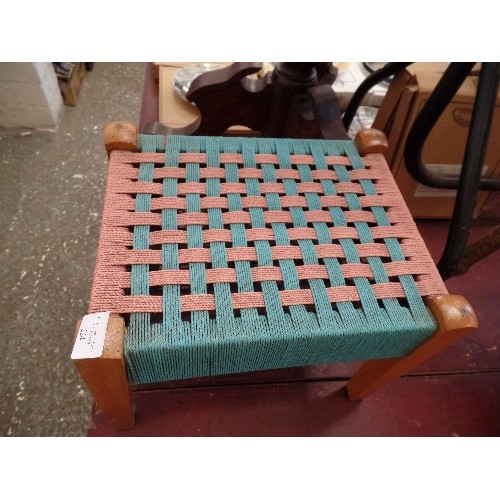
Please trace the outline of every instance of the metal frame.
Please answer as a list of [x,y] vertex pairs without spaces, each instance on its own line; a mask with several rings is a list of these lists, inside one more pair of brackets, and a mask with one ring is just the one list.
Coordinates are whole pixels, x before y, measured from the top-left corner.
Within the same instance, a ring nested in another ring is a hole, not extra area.
[[[429,99],[417,117],[409,133],[405,147],[404,156],[406,166],[411,176],[419,183],[436,188],[457,189],[457,194],[445,249],[437,265],[439,271],[444,280],[449,278],[458,270],[461,259],[467,251],[467,245],[477,193],[483,190],[493,191],[500,190],[500,179],[481,176],[496,101],[500,77],[500,63],[482,63],[462,168],[459,176],[440,176],[432,173],[422,161],[422,151],[427,138],[447,106],[475,65],[472,61],[464,63],[450,63]],[[366,78],[355,92],[343,116],[344,125],[347,131],[364,97],[371,88],[385,79],[405,69],[410,63],[389,63]]]
[[342,120],[344,126],[347,132],[354,117],[365,96],[371,88],[388,78],[398,73],[406,68],[412,62],[390,62],[368,76],[359,86],[354,93],[344,113]]
[[477,194],[481,190],[500,190],[500,179],[482,177],[482,170],[494,111],[496,103],[500,72],[500,63],[483,63],[481,68],[461,172],[459,176],[438,176],[431,173],[422,160],[422,151],[426,140],[434,126],[462,83],[472,70],[474,63],[451,63],[443,75],[437,86],[415,121],[409,133],[404,152],[405,164],[411,176],[420,183],[437,188],[457,189],[457,193],[446,245],[437,266],[442,278],[447,279],[453,275],[465,251],[472,222],[473,212]]

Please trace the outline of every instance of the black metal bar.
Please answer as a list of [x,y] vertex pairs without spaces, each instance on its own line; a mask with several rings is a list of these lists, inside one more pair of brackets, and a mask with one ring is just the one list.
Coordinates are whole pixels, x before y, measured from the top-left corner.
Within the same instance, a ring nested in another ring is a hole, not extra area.
[[[426,140],[433,128],[464,80],[470,73],[475,63],[450,63],[435,89],[417,117],[409,133],[405,147],[404,157],[407,170],[414,179],[422,184],[436,188],[457,189],[459,185],[459,175],[444,176],[433,173],[422,161],[422,151]],[[500,190],[500,178],[485,178],[480,179],[479,190]],[[494,109],[496,93],[492,101],[484,102],[488,109],[478,110],[476,104],[473,109],[480,114],[478,119],[482,121],[483,114]],[[498,75],[494,76],[494,71],[489,69],[488,76],[491,80],[490,85],[498,85]],[[483,129],[477,132],[487,137],[489,133],[489,125],[487,130]],[[497,63],[484,63],[488,65]]]
[[354,117],[365,96],[371,88],[378,84],[387,78],[394,75],[405,68],[412,63],[410,62],[389,62],[366,78],[355,91],[347,107],[342,120],[346,131],[348,131]]
[[445,249],[437,267],[443,279],[452,276],[466,247],[471,225],[476,197],[479,190],[483,189],[481,177],[491,124],[496,103],[499,80],[500,63],[483,63],[481,69],[463,163],[460,175],[457,194],[451,223]]

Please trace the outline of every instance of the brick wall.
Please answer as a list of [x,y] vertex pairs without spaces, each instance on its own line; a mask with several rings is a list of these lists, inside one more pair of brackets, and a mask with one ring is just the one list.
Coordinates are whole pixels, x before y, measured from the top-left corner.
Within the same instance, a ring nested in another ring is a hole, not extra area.
[[0,127],[23,127],[57,129],[64,107],[56,75],[51,63],[41,62],[25,62],[21,63],[0,63]]

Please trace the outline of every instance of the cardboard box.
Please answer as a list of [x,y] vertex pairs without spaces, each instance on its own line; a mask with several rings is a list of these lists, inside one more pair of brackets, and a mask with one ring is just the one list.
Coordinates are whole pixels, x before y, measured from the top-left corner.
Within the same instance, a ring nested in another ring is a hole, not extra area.
[[[388,163],[411,213],[414,218],[448,218],[452,217],[457,190],[439,189],[433,188],[417,183],[408,172],[404,160],[404,149],[408,135],[412,125],[439,81],[447,65],[443,63],[432,63],[443,67],[414,67],[394,80],[374,122],[373,127],[385,132],[389,142]],[[430,133],[424,146],[422,157],[424,163],[438,173],[458,175],[462,166],[477,85],[477,77],[468,77],[453,98]],[[490,139],[483,169],[483,175],[493,175],[500,164],[500,143]],[[490,137],[500,137],[500,98],[494,114]],[[477,198],[473,217],[478,217],[488,196],[488,192],[480,192]]]
[[387,163],[390,165],[400,139],[411,104],[414,94],[419,90],[416,86],[415,77],[416,73],[434,73],[438,79],[442,76],[449,63],[445,62],[434,62],[430,63],[413,63],[394,77],[380,106],[374,121],[372,127],[385,133],[389,142],[389,150],[386,156]]
[[182,99],[174,90],[174,79],[176,74],[182,67],[182,62],[180,66],[171,66],[163,65],[159,67],[159,121],[163,124],[175,128],[181,128],[194,122],[200,117],[200,113],[197,107]]
[[153,77],[158,81],[159,81],[161,68],[164,67],[177,68],[181,68],[185,65],[190,63],[187,62],[153,62],[152,65],[152,69]]

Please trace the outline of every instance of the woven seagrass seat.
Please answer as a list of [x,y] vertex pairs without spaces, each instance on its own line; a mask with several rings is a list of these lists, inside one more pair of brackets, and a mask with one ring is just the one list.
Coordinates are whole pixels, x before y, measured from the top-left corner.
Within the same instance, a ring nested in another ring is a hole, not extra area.
[[[88,313],[109,311],[108,337],[116,339],[116,331],[124,327],[124,370],[121,352],[115,357],[107,339],[101,359],[74,361],[101,408],[118,427],[132,426],[129,386],[197,377],[357,360],[400,360],[417,351],[440,327],[436,303],[429,305],[428,297],[447,297],[447,291],[407,209],[387,165],[380,153],[361,157],[352,141],[171,136],[139,135],[137,151],[115,150],[111,151],[100,241]],[[469,322],[451,328],[466,334],[474,325],[473,311],[468,310]],[[105,374],[104,358],[117,360],[116,368]],[[104,390],[100,369],[117,387]],[[352,397],[364,397],[353,378]],[[370,383],[379,377],[367,376]]]

